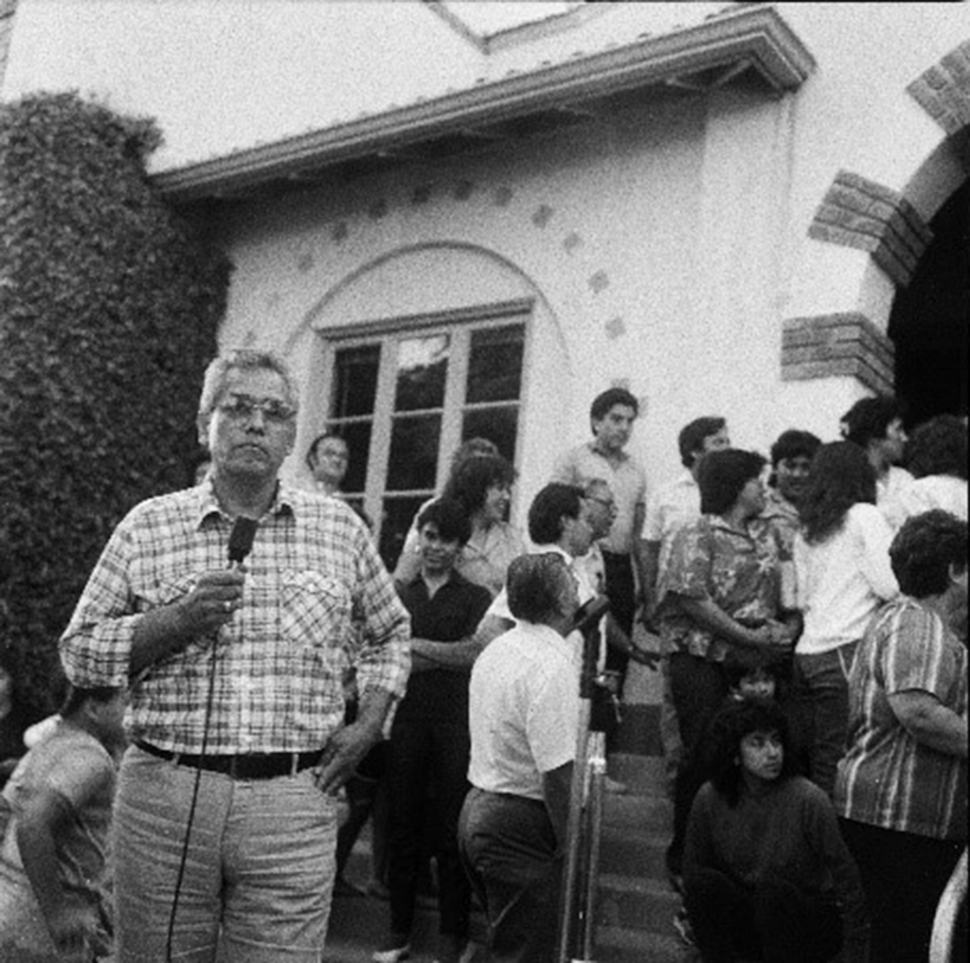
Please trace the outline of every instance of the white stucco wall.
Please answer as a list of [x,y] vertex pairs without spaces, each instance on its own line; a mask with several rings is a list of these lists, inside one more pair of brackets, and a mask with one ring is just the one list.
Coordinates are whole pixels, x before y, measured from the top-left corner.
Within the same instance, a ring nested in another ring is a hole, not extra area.
[[[780,381],[781,324],[785,318],[857,310],[884,326],[895,289],[866,253],[808,239],[808,225],[837,172],[844,169],[913,196],[917,209],[930,218],[962,171],[946,150],[942,131],[904,89],[970,35],[970,4],[781,3],[776,5],[816,59],[817,69],[797,92],[777,97],[721,92],[679,100],[591,124],[586,130],[437,166],[426,166],[276,201],[234,206],[220,227],[235,265],[224,342],[248,340],[279,347],[293,358],[308,389],[319,390],[311,322],[329,302],[343,322],[454,308],[489,297],[493,288],[538,299],[518,497],[540,485],[558,450],[587,437],[589,401],[610,382],[623,382],[644,402],[631,449],[646,462],[652,484],[677,472],[676,433],[693,416],[722,412],[729,418],[735,444],[765,450],[780,430],[797,425],[834,438],[839,416],[864,390],[851,377],[788,383]],[[415,4],[387,4],[376,33],[361,16],[336,33],[323,4],[281,4],[288,16],[265,17],[265,4],[152,3],[21,0],[5,89],[7,97],[35,88],[92,90],[119,110],[158,116],[169,142],[154,164],[164,167],[380,109],[518,67],[529,70],[537,57],[574,48],[568,31],[487,58]],[[699,17],[691,4],[630,5],[598,18],[583,35],[590,47],[607,43],[622,21],[641,16],[647,5]],[[490,268],[472,285],[457,252],[475,252]],[[353,55],[336,83],[329,69]],[[427,203],[414,203],[415,190],[427,187]],[[361,274],[385,258],[383,273]],[[225,10],[238,13],[228,30]]]
[[[644,404],[631,449],[646,462],[652,483],[677,472],[676,434],[685,422],[702,414],[723,413],[730,418],[736,444],[764,449],[789,420],[780,409],[778,302],[786,268],[786,201],[790,100],[726,96],[710,101],[696,96],[602,122],[586,130],[466,161],[405,171],[337,192],[323,189],[271,206],[241,206],[223,225],[236,268],[224,341],[253,340],[287,350],[311,381],[313,338],[308,326],[332,293],[373,261],[427,243],[467,245],[508,266],[507,299],[531,293],[539,299],[520,464],[523,494],[541,485],[560,449],[588,437],[588,405],[596,393],[615,382],[625,383]],[[384,270],[380,284],[358,282],[338,313],[343,324],[479,304],[485,294],[457,278],[443,249],[415,272],[413,262],[397,276]],[[415,190],[429,185],[428,203],[413,204]]]

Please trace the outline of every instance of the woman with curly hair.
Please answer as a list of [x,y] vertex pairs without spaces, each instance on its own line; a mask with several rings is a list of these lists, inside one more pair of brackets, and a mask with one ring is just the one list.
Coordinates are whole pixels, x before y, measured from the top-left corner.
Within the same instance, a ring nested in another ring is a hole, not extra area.
[[868,925],[859,873],[839,833],[836,816],[826,795],[808,780],[796,774],[785,715],[776,704],[742,699],[719,714],[712,780],[702,786],[691,809],[684,860],[685,901],[703,963],[727,963],[742,954],[755,955],[766,963],[823,963],[841,950],[843,963],[860,963],[866,959]]
[[891,545],[891,562],[903,594],[877,615],[860,646],[850,679],[851,701],[848,751],[839,766],[835,800],[843,834],[859,865],[872,916],[872,960],[881,963],[926,963],[936,905],[968,839],[966,817],[968,666],[967,648],[954,628],[966,622],[968,590],[968,523],[938,509],[907,519]]
[[968,445],[967,426],[963,419],[951,414],[944,414],[935,417],[917,427],[910,436],[908,450],[908,468],[915,480],[899,494],[895,514],[901,521],[932,509],[942,509],[965,521],[968,517]]
[[804,628],[795,648],[795,670],[797,685],[811,731],[809,751],[811,779],[830,795],[833,791],[837,764],[844,751],[848,712],[848,678],[855,650],[878,606],[899,593],[887,554],[893,533],[876,504],[876,474],[864,450],[853,442],[839,442],[822,445],[813,461],[809,483],[800,510],[802,526],[795,539],[796,604],[804,615]]
[[462,552],[455,569],[467,580],[487,588],[494,597],[504,585],[506,572],[510,561],[527,550],[522,534],[507,521],[512,486],[517,473],[510,462],[498,454],[471,458],[462,463],[449,480],[442,495],[443,499],[456,501],[464,507],[471,525],[472,533]]

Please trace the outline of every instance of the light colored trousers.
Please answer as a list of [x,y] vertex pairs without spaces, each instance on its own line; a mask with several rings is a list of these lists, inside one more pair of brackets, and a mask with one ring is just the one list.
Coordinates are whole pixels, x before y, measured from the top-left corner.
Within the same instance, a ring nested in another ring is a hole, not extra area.
[[[309,769],[293,775],[263,780],[234,780],[223,774],[203,772],[191,830],[190,847],[172,929],[172,960],[181,963],[212,963],[217,959],[241,963],[319,963],[325,939],[334,877],[337,818],[336,801],[316,788]],[[181,859],[196,770],[161,760],[132,745],[126,753],[120,770],[113,829],[117,915],[117,956],[119,963],[165,963],[176,880]]]

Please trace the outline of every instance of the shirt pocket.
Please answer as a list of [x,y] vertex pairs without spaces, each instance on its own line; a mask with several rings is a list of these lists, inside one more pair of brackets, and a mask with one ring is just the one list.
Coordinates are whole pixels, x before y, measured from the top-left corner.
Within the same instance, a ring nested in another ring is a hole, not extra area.
[[289,643],[316,650],[329,645],[341,645],[349,625],[351,609],[350,593],[338,580],[314,570],[294,571],[283,571],[280,589],[281,599],[281,628],[284,639]]

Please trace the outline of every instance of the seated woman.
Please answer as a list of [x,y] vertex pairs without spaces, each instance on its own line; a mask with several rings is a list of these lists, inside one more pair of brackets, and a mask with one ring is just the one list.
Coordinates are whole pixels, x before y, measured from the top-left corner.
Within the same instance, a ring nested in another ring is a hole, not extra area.
[[826,795],[807,779],[793,774],[787,723],[782,710],[772,703],[744,701],[725,709],[719,723],[714,777],[697,793],[690,815],[684,858],[685,903],[693,927],[693,936],[704,963],[728,963],[742,954],[753,955],[767,963],[823,963],[842,950],[842,963],[865,963],[868,927],[859,873],[840,835],[834,811]]
[[684,751],[675,786],[674,833],[667,855],[667,869],[677,887],[684,835],[694,787],[689,775],[698,741],[729,692],[723,661],[730,650],[740,658],[783,659],[789,655],[797,630],[797,619],[782,620],[777,543],[757,520],[765,505],[764,485],[761,476],[766,461],[758,453],[729,449],[707,453],[697,469],[703,515],[677,531],[660,583],[659,620],[664,650],[669,653],[669,678]]
[[926,963],[935,908],[967,839],[967,649],[951,626],[967,624],[968,525],[947,512],[935,510],[907,519],[892,543],[890,559],[903,595],[885,607],[873,621],[856,656],[849,683],[851,695],[848,752],[839,765],[835,801],[844,836],[859,866],[873,917],[872,961],[882,963]]

